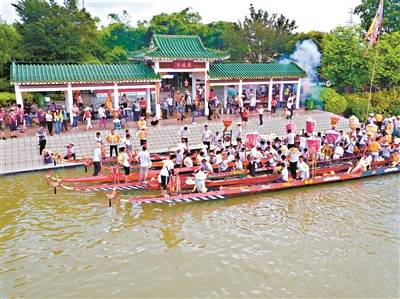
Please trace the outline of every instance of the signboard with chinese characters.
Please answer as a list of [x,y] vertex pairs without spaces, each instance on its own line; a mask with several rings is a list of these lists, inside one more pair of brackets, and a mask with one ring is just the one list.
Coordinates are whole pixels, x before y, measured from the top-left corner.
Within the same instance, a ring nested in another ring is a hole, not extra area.
[[193,61],[187,60],[182,60],[178,61],[173,61],[173,68],[176,69],[192,69],[193,67]]

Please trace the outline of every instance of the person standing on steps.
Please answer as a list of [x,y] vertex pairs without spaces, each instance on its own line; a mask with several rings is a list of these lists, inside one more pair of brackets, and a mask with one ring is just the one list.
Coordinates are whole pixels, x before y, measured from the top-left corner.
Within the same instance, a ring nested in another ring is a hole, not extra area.
[[110,157],[114,156],[113,155],[113,151],[115,151],[115,154],[117,157],[118,153],[118,144],[120,143],[120,139],[119,135],[114,131],[116,130],[111,130],[110,136],[109,134],[106,139],[110,146]]
[[209,150],[211,145],[211,141],[213,137],[213,133],[208,129],[208,125],[205,125],[204,128],[204,130],[202,134],[202,140],[203,144],[207,147],[207,150]]
[[276,109],[278,101],[277,100],[275,95],[273,98],[272,96],[271,107],[271,114],[276,114]]
[[38,129],[37,130],[36,135],[38,140],[39,150],[39,155],[42,155],[43,149],[45,149],[46,145],[46,134],[45,129],[43,125],[40,125]]
[[142,97],[139,102],[140,107],[141,111],[141,116],[145,118],[146,118],[146,111],[147,105],[146,100]]
[[148,153],[146,145],[143,145],[141,150],[138,155],[138,158],[140,165],[139,182],[146,182],[147,180],[149,167],[151,167],[151,160],[149,152]]
[[262,126],[263,124],[263,119],[264,107],[263,109],[262,105],[258,105],[257,110],[259,118],[259,126]]
[[102,153],[101,151],[102,147],[101,143],[97,143],[93,155],[93,163],[94,169],[93,176],[97,176],[101,170],[101,165]]
[[51,137],[53,134],[53,114],[50,109],[48,109],[45,115],[46,122],[48,131]]

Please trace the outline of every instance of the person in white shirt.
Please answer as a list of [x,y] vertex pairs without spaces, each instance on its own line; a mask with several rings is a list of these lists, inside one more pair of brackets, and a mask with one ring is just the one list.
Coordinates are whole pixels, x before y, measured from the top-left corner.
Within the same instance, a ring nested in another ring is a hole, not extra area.
[[237,127],[237,129],[235,133],[235,135],[237,143],[241,143],[242,141],[243,133],[243,129],[240,122],[239,124],[238,122]]
[[129,157],[125,150],[125,147],[121,147],[119,150],[119,153],[117,158],[118,164],[119,164],[123,167],[125,175],[125,182],[127,182],[128,178],[128,177],[130,174],[130,168]]
[[295,147],[292,147],[289,151],[289,169],[291,173],[292,178],[295,179],[296,179],[296,173],[298,165],[299,159],[301,155],[300,151]]
[[263,109],[262,105],[258,105],[257,110],[259,117],[259,126],[262,126],[263,124],[263,119],[264,107]]
[[344,146],[343,142],[340,142],[339,145],[336,146],[333,157],[334,161],[335,159],[339,159],[343,157],[344,153],[344,149],[343,145]]
[[299,146],[299,150],[302,151],[307,147],[307,137],[304,135],[303,134],[300,138]]
[[100,132],[96,132],[95,140],[96,144],[101,144],[102,146],[103,142],[101,137],[101,133]]
[[287,108],[290,113],[287,117],[287,119],[292,119],[293,117],[293,116],[295,105],[296,96],[292,93],[291,93],[288,99],[287,104]]
[[184,150],[182,148],[178,148],[176,152],[175,163],[175,164],[177,167],[181,167],[184,159],[184,153],[183,155]]
[[171,160],[169,156],[167,159],[163,160],[163,166],[159,174],[159,175],[158,179],[161,186],[162,196],[170,196],[168,195],[167,194],[167,190],[170,177],[171,174],[174,168],[174,164],[172,160]]
[[196,171],[195,174],[195,187],[197,190],[197,192],[203,193],[207,192],[207,190],[205,182],[207,176],[205,172],[200,169],[201,170]]
[[188,140],[189,130],[187,126],[183,127],[182,127],[179,132],[181,139],[183,143],[188,143]]
[[184,166],[187,167],[193,167],[193,161],[191,157],[189,152],[187,152],[184,160],[183,161]]
[[237,170],[243,170],[243,165],[241,160],[237,157],[235,161],[235,164],[234,169]]
[[281,173],[281,177],[275,182],[287,182],[289,181],[289,177],[288,175],[289,173],[287,167],[285,163],[281,163],[280,166],[281,168],[282,166],[280,173]]
[[290,130],[292,129],[288,129],[287,132],[287,146],[289,149],[293,147],[295,147],[295,139],[296,135],[295,133]]
[[300,156],[299,159],[298,167],[300,171],[300,173],[299,178],[303,180],[304,179],[308,179],[310,176],[310,174],[309,170],[310,170],[308,165],[304,160],[302,156]]
[[97,176],[100,173],[101,169],[101,158],[102,160],[101,147],[102,147],[101,143],[97,143],[96,147],[93,154],[93,163],[94,169],[93,176]]
[[99,129],[106,129],[106,111],[105,106],[103,103],[98,109],[98,116],[100,121],[99,122]]
[[204,129],[202,136],[202,140],[203,144],[207,146],[207,149],[209,149],[211,145],[211,142],[213,137],[213,133],[208,129],[208,125],[206,125],[205,124]]
[[146,182],[147,180],[149,167],[151,166],[151,160],[149,152],[148,153],[146,145],[143,145],[141,150],[138,155],[139,164],[140,164],[139,182]]
[[252,91],[250,91],[249,95],[250,101],[249,106],[250,104],[250,111],[254,111],[256,107],[257,101],[256,102],[256,97]]
[[171,95],[170,94],[167,98],[167,102],[168,106],[169,116],[173,116],[174,111],[173,106],[173,99]]

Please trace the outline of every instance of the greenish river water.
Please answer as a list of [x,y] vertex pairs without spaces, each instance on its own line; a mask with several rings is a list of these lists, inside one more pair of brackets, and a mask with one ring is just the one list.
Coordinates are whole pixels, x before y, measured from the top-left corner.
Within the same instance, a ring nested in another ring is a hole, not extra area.
[[[104,194],[60,191],[55,196],[45,183],[41,173],[1,177],[1,297],[45,298],[78,297],[82,298],[127,297],[178,298],[205,297],[209,298],[254,297],[363,297],[399,297],[399,244],[399,175],[389,175],[382,177],[273,193],[222,201],[169,205],[154,204],[138,206],[129,204],[108,208]],[[58,171],[59,176],[71,176],[82,174],[81,170]]]

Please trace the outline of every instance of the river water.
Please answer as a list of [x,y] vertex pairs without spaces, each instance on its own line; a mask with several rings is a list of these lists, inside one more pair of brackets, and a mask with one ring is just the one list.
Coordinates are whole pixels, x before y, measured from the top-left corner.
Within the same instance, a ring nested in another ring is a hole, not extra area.
[[[138,206],[129,204],[108,208],[103,193],[82,193],[59,190],[56,196],[46,185],[41,173],[1,177],[1,276],[2,298],[18,297],[33,298],[83,297],[87,298],[122,297],[182,298],[201,297],[214,298],[249,297],[379,297],[399,297],[399,244],[399,175],[389,175],[382,177],[272,193],[223,201],[169,205],[155,204]],[[62,177],[82,174],[81,169],[57,172]]]

